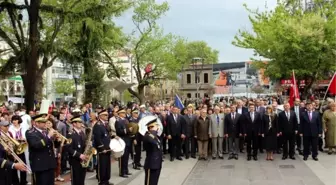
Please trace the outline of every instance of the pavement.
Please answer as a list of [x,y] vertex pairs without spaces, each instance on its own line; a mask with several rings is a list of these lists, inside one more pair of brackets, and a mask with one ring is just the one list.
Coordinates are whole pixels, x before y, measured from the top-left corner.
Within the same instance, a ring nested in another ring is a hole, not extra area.
[[[159,185],[223,185],[221,184],[230,185],[336,185],[336,154],[328,155],[325,153],[319,153],[319,161],[314,161],[309,157],[307,161],[303,161],[301,156],[296,155],[296,160],[289,159],[285,160],[281,160],[281,154],[275,155],[275,161],[265,161],[265,154],[258,154],[258,161],[246,161],[246,154],[240,154],[239,160],[227,160],[228,155],[224,155],[224,160],[219,159],[215,160],[201,161],[191,158],[180,161],[176,160],[172,162],[169,161],[169,155],[166,156],[160,176]],[[112,163],[111,177],[110,181],[116,185],[144,185],[144,170],[134,170],[130,164],[129,169],[132,174],[128,179],[118,177],[118,162],[114,161]],[[86,178],[85,185],[97,185],[98,183],[95,177],[95,173],[87,173]],[[70,185],[70,174],[63,176],[67,181],[62,183],[59,182],[55,185]]]

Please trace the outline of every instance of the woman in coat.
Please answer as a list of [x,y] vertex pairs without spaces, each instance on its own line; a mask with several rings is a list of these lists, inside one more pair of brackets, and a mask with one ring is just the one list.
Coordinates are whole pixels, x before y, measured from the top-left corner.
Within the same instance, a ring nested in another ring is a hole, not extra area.
[[323,129],[325,133],[326,141],[326,145],[329,149],[328,154],[331,155],[333,151],[334,150],[332,149],[336,147],[336,103],[331,103],[329,106],[330,109],[325,111],[323,115]]
[[267,153],[266,160],[270,160],[272,161],[274,160],[273,155],[273,151],[277,150],[277,137],[279,136],[278,131],[278,119],[276,114],[272,112],[274,111],[273,110],[271,106],[267,106],[265,115],[264,113],[262,117],[263,124],[262,129],[262,135],[265,139],[264,140],[265,148]]

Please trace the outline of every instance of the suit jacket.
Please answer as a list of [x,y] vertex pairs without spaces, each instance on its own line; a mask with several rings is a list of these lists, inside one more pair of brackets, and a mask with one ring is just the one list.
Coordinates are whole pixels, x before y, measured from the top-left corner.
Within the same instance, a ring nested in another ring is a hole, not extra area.
[[104,150],[110,150],[109,144],[111,139],[111,137],[107,127],[106,127],[102,121],[99,121],[94,125],[93,130],[94,145],[98,152],[102,152]]
[[319,134],[322,134],[322,123],[321,118],[319,112],[315,111],[312,112],[312,118],[313,119],[309,120],[309,116],[307,111],[303,113],[302,114],[300,118],[301,121],[300,126],[300,133],[302,133],[304,137],[305,136],[309,136],[318,137]]
[[208,141],[209,139],[209,133],[210,135],[209,128],[211,120],[209,117],[206,117],[204,120],[202,117],[198,117],[198,118],[193,121],[195,121],[194,126],[194,132],[196,137],[197,135],[197,140],[204,141]]
[[53,144],[54,146],[53,140],[45,136],[39,131],[35,128],[32,128],[26,132],[26,138],[28,143],[29,149],[29,157],[31,169],[33,172],[37,172],[44,171],[57,168],[56,167],[56,160],[55,155],[53,149]]
[[167,117],[167,135],[176,136],[181,136],[183,133],[185,136],[185,120],[181,115],[177,115],[177,117],[176,122],[173,116],[173,114],[172,114],[168,116]]
[[224,114],[219,113],[218,116],[219,119],[217,123],[217,116],[214,112],[214,114],[210,115],[211,123],[210,121],[209,128],[209,132],[211,135],[211,137],[224,137],[224,116],[225,118]]
[[143,146],[146,151],[146,157],[144,165],[144,169],[161,169],[162,167],[162,153],[163,155],[161,143],[159,138],[156,133],[147,131],[143,139]]
[[115,127],[117,136],[118,136],[123,139],[126,145],[127,146],[131,146],[131,139],[129,135],[129,131],[127,127],[128,121],[126,118],[122,119],[120,118],[119,120],[118,118],[115,124]]
[[277,114],[274,114],[274,117],[271,121],[269,115],[265,114],[263,114],[261,115],[262,119],[262,124],[261,133],[266,135],[267,134],[268,134],[270,130],[271,130],[273,134],[278,133],[279,128],[278,125],[278,118]]
[[266,110],[267,109],[263,106],[256,106],[256,112],[258,112],[262,114],[265,114]]
[[250,112],[246,113],[245,112],[245,117],[243,129],[243,133],[251,136],[253,132],[255,136],[256,136],[262,132],[262,121],[261,114],[257,112],[254,112],[254,120],[252,121],[250,114]]
[[290,116],[288,120],[285,110],[284,112],[279,113],[279,132],[282,132],[284,134],[295,134],[295,131],[298,131],[298,124],[297,117],[294,111],[289,111]]
[[58,120],[57,119],[57,124],[56,124],[58,132],[62,134],[64,136],[68,135],[67,134],[67,131],[66,124]]
[[81,162],[80,155],[83,154],[86,146],[86,137],[83,131],[83,135],[81,135],[74,130],[73,131],[69,136],[72,140],[71,145],[67,147],[69,155],[69,161],[71,165],[74,162],[80,163]]
[[229,137],[239,137],[239,134],[243,133],[242,122],[243,115],[242,117],[241,114],[237,113],[235,113],[235,117],[233,121],[232,118],[232,114],[230,113],[225,116],[224,123],[225,124],[224,129],[224,134],[228,134]]
[[183,115],[183,117],[185,120],[186,125],[185,129],[186,127],[186,132],[185,132],[187,137],[193,137],[194,135],[194,120],[196,119],[196,115],[191,115],[189,118],[189,115],[185,114],[187,115]]

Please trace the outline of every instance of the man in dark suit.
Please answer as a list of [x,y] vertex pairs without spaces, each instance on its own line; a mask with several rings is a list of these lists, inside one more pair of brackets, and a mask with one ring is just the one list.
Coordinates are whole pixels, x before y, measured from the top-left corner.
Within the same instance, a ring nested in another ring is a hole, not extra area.
[[284,160],[287,159],[289,153],[289,155],[290,159],[295,160],[295,137],[298,132],[298,128],[297,119],[296,115],[294,111],[290,111],[290,104],[285,102],[284,107],[284,111],[280,112],[279,115],[279,124],[278,122],[280,134],[282,135],[283,139],[283,155],[282,159]]
[[314,111],[313,112],[313,107],[311,103],[309,102],[308,101],[306,105],[307,111],[303,113],[302,114],[300,118],[301,123],[300,124],[300,134],[303,138],[304,152],[303,151],[304,156],[303,160],[307,160],[308,157],[310,153],[310,147],[312,152],[312,156],[315,161],[318,161],[317,155],[318,155],[317,147],[318,143],[318,138],[321,137],[322,133],[322,127],[321,118],[318,112]]
[[169,140],[171,140],[170,151],[170,160],[173,161],[174,159],[175,158],[179,160],[182,160],[181,155],[181,143],[182,139],[185,139],[185,120],[179,113],[178,107],[174,106],[172,113],[168,116],[167,121],[168,121],[167,126],[167,135]]
[[193,114],[193,107],[192,105],[188,105],[187,110],[187,114],[183,116],[185,120],[186,125],[185,129],[186,133],[185,144],[184,142],[185,150],[185,155],[187,160],[189,157],[189,152],[192,158],[196,158],[196,142],[197,142],[194,137],[194,122],[196,118],[196,115]]
[[[255,161],[259,159],[257,158],[258,150],[258,136],[261,135],[262,122],[260,113],[256,112],[255,111],[255,106],[252,102],[249,106],[249,112],[247,113],[245,113],[245,119],[243,129],[243,134],[244,134],[247,145],[247,160],[250,161],[253,154],[253,158]],[[251,148],[253,149],[253,153],[252,155],[251,152]]]
[[[296,98],[294,104],[294,105],[291,109],[292,112],[293,110],[297,118],[298,127],[300,127],[300,118],[302,114],[305,110],[305,108],[300,107],[300,99]],[[303,155],[302,148],[302,138],[298,133],[296,136],[296,146],[298,151],[300,155]]]
[[226,115],[225,117],[224,124],[225,124],[224,129],[224,133],[226,138],[228,138],[229,147],[230,153],[229,160],[234,158],[237,160],[238,160],[239,140],[239,139],[242,135],[241,117],[241,114],[237,113],[236,112],[236,105],[232,104],[230,107],[231,111],[231,113]]
[[[243,101],[241,100],[237,100],[236,104],[237,102],[236,112],[240,114],[244,117],[246,114],[247,112],[248,114],[248,108],[244,106],[243,105]],[[244,142],[245,144],[244,136],[240,137],[239,142],[239,146],[241,154],[242,153],[244,153]]]

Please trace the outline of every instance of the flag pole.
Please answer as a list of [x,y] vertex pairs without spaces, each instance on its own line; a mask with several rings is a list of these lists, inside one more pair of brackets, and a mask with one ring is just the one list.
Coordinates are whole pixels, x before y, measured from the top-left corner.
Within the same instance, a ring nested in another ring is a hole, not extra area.
[[[331,84],[335,77],[336,73],[335,71],[334,74],[328,85],[327,89],[324,96],[322,101],[324,101],[326,97],[329,90]],[[336,96],[335,99],[336,101]]]
[[296,82],[295,73],[293,69],[292,71],[293,75],[292,73],[293,77],[293,81],[294,89],[294,94],[295,100],[298,96],[297,95],[297,91],[296,87],[297,89]]

